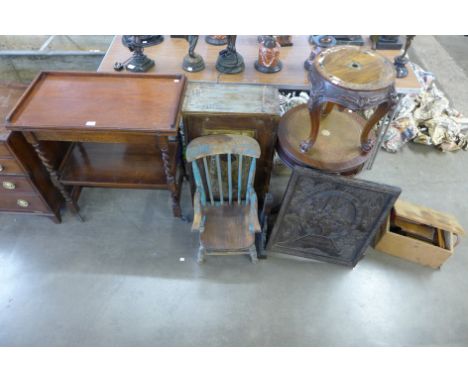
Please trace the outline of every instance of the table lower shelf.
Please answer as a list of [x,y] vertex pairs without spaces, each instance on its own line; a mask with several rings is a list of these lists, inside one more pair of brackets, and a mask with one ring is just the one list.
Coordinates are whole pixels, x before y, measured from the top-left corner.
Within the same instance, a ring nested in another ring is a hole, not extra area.
[[[366,123],[364,119],[356,113],[340,109],[336,107],[325,117],[321,118],[319,134],[313,147],[306,153],[301,152],[299,146],[310,134],[310,118],[307,105],[300,105],[288,111],[281,119],[278,135],[277,150],[281,158],[291,167],[295,165],[310,167],[329,172],[346,174],[358,172],[370,157],[370,152],[363,153],[361,149],[360,137]],[[368,136],[373,140],[375,136],[372,131]]]
[[[126,188],[147,189],[168,189],[161,152],[155,145],[130,144],[80,143],[75,143],[70,148],[61,165],[59,170],[61,182],[66,185],[92,187]],[[169,159],[172,173],[175,174],[177,166],[177,152],[178,146],[177,142],[169,143]]]

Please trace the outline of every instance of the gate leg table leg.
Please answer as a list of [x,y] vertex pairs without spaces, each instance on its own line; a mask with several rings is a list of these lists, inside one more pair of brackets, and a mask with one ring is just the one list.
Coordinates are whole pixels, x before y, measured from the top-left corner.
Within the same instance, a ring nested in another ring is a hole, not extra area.
[[172,167],[169,150],[169,144],[167,136],[158,136],[158,142],[161,153],[166,179],[167,184],[171,194],[172,206],[173,213],[174,217],[182,217],[179,198],[178,186],[175,180],[175,175],[172,171]]
[[47,155],[40,142],[33,133],[29,132],[25,132],[24,134],[29,143],[32,145],[39,158],[49,174],[51,180],[54,185],[59,191],[65,200],[72,213],[78,217],[82,221],[84,221],[82,217],[79,212],[79,208],[77,204],[73,199],[70,194],[61,182],[60,183],[59,177],[51,162],[48,158]]

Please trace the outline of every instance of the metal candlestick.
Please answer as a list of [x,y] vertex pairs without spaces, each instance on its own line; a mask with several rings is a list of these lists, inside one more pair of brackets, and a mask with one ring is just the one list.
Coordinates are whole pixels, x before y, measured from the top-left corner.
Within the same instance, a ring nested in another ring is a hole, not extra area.
[[407,76],[408,74],[408,70],[406,66],[406,65],[409,61],[408,57],[407,56],[407,52],[412,42],[412,41],[415,37],[415,35],[407,35],[404,49],[401,55],[395,57],[394,61],[395,69],[396,67],[397,78],[403,78]]

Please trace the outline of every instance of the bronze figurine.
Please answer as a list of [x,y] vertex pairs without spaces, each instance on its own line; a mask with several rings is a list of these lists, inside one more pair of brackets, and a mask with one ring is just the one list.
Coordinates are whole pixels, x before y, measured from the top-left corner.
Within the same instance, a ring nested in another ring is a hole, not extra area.
[[205,67],[204,61],[202,56],[196,53],[195,52],[195,48],[197,44],[199,36],[197,35],[187,35],[185,37],[189,43],[189,47],[188,54],[184,57],[182,66],[185,71],[192,72],[197,72],[202,71]]
[[407,76],[408,74],[408,70],[406,66],[406,65],[409,61],[409,60],[407,56],[407,52],[415,36],[416,35],[407,35],[404,49],[401,55],[395,57],[394,61],[395,69],[396,67],[397,78],[403,78]]
[[216,68],[219,72],[227,74],[234,74],[242,72],[245,68],[244,60],[242,56],[236,51],[235,45],[237,37],[236,35],[227,35],[227,46],[225,50],[220,51],[216,64]]

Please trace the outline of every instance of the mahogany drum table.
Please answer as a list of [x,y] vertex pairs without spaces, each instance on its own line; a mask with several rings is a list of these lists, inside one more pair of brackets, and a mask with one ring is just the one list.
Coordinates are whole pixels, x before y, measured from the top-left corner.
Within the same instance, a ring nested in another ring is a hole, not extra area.
[[[373,127],[396,105],[397,95],[395,88],[395,71],[391,61],[371,51],[351,46],[340,46],[321,52],[316,58],[309,74],[311,85],[310,103],[293,108],[284,115],[279,126],[277,150],[280,156],[291,167],[295,165],[314,168],[329,172],[345,174],[358,173],[377,147]],[[357,111],[376,109],[367,121]],[[384,133],[381,127],[376,135],[379,137]]]
[[[180,182],[176,175],[180,156],[178,131],[180,112],[185,86],[185,75],[121,74],[72,72],[42,72],[32,83],[7,118],[6,127],[10,130],[22,132],[27,141],[33,146],[56,188],[60,191],[71,211],[79,216],[77,200],[81,187],[97,187],[155,189],[167,189],[171,192],[173,215],[181,216],[179,200]],[[67,142],[68,148],[58,162],[45,141]]]

